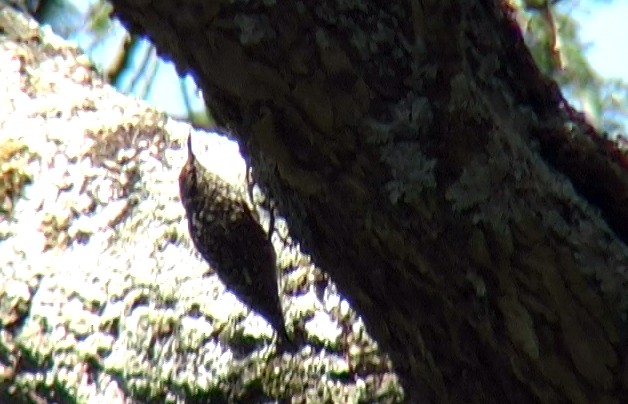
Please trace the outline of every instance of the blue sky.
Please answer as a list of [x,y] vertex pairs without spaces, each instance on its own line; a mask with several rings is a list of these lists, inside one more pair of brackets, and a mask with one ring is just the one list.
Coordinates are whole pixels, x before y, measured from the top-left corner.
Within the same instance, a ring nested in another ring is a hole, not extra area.
[[621,78],[628,82],[628,0],[615,0],[609,4],[603,4],[599,2],[590,2],[591,5],[581,7],[575,15],[581,24],[580,36],[584,43],[591,44],[586,54],[592,66],[604,77]]
[[[588,47],[586,54],[592,66],[603,78],[621,78],[628,83],[628,0],[614,0],[609,2],[588,0],[585,4],[583,0],[564,0],[564,6],[573,9],[573,15],[580,24],[580,38]],[[173,82],[168,80],[159,80],[151,90],[149,97],[162,98],[158,95],[173,89]],[[161,66],[162,72],[169,71],[174,72],[174,68],[170,66]],[[180,104],[174,108],[183,113],[182,105]]]
[[[628,27],[628,0],[562,0],[559,4],[569,12],[580,24],[580,30],[579,34],[582,42],[589,45],[586,53],[592,66],[603,78],[621,78],[628,83]],[[176,74],[171,64],[160,64],[156,80],[150,88],[147,98],[153,105],[174,115],[185,115],[185,108],[180,91],[180,84],[176,78]],[[107,60],[106,49],[111,43],[100,45],[105,52],[96,52],[92,54],[96,59]],[[87,9],[88,4],[95,0],[74,0],[75,4]],[[188,88],[194,87],[190,79],[186,84]],[[120,45],[116,42],[115,47]]]

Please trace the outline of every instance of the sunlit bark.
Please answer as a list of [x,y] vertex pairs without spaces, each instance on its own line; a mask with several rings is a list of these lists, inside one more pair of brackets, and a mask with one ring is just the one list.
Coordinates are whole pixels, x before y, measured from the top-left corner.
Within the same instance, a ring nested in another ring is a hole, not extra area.
[[499,2],[486,0],[328,1],[185,1],[113,0],[117,13],[132,30],[147,34],[162,53],[174,60],[180,70],[193,72],[217,121],[236,135],[260,185],[270,194],[302,244],[352,302],[383,349],[390,354],[410,400],[421,402],[618,402],[628,400],[626,313],[628,307],[626,229],[626,166],[622,156],[599,138],[564,101],[555,85],[540,75],[507,12]]

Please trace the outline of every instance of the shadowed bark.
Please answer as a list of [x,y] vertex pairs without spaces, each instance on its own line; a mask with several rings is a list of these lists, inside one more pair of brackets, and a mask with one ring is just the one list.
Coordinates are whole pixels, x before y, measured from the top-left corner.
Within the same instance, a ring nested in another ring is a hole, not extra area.
[[597,135],[566,103],[555,84],[540,75],[522,41],[519,31],[501,2],[469,0],[345,1],[189,1],[113,0],[117,14],[133,31],[147,34],[161,52],[175,62],[181,72],[192,71],[216,120],[238,138],[245,158],[252,164],[256,181],[272,197],[302,245],[331,276],[360,313],[383,349],[390,355],[410,400],[421,402],[626,402],[628,393],[626,312],[628,307],[627,184],[625,155]]

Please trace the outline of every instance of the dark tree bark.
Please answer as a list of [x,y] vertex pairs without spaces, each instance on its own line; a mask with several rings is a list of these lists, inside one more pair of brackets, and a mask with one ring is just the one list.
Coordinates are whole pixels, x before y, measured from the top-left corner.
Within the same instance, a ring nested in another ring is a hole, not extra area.
[[272,196],[299,241],[349,298],[383,348],[391,357],[410,400],[421,402],[628,402],[627,334],[628,278],[626,157],[599,137],[565,102],[555,84],[543,77],[532,61],[507,7],[495,0],[324,1],[189,1],[113,0],[116,12],[133,31],[147,34],[162,53],[175,61],[180,71],[193,72],[218,123],[236,135],[260,185]]

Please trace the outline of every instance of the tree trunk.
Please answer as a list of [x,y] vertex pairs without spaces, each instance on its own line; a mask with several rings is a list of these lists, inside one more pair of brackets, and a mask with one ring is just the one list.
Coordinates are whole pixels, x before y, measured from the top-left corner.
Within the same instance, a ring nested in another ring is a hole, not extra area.
[[180,70],[193,72],[218,123],[234,134],[254,169],[255,179],[272,197],[301,243],[354,305],[381,346],[391,357],[411,402],[628,402],[627,348],[628,269],[625,157],[603,141],[566,103],[554,83],[540,76],[505,5],[492,0],[320,1],[185,1],[113,0],[116,12],[132,30],[147,34],[162,53],[174,60]]

